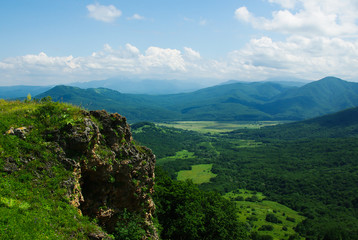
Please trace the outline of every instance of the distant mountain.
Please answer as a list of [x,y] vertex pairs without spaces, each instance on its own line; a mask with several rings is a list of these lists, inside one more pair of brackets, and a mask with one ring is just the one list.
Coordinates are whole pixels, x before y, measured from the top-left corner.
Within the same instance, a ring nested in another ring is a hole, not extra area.
[[278,83],[284,85],[300,87],[307,84],[312,81],[308,80],[299,78],[291,77],[273,77],[265,80],[267,82],[273,82]]
[[165,97],[170,100],[168,105],[164,98],[161,102],[162,106],[180,111],[184,119],[191,120],[216,120],[220,121],[245,120],[268,120],[272,117],[257,107],[265,103],[275,96],[280,94],[289,89],[288,87],[273,83],[265,82],[254,82],[252,83],[236,83],[216,86],[203,89],[191,93],[169,96]]
[[17,86],[0,86],[0,99],[10,99],[21,98],[26,97],[29,93],[33,96],[37,95],[46,91],[52,88],[54,86],[31,86],[19,85]]
[[113,90],[104,88],[97,88],[83,89],[76,87],[65,86],[57,86],[44,93],[43,93],[35,97],[42,98],[50,95],[54,101],[66,102],[78,105],[90,110],[103,109],[112,112],[117,112],[127,117],[132,122],[145,120],[152,121],[161,121],[169,116],[174,118],[180,114],[157,106],[157,103],[152,96],[148,95],[123,94]]
[[143,80],[130,79],[120,78],[112,78],[110,79],[102,80],[85,82],[81,82],[70,84],[72,86],[83,88],[106,88],[118,91],[122,93],[143,94],[149,94],[153,95],[162,94],[173,94],[178,93],[191,92],[199,89],[204,86],[195,82],[174,80],[143,79]]
[[[296,87],[300,87],[310,82],[312,82],[311,81],[303,79],[291,77],[275,77],[273,78],[269,78],[265,80],[261,81],[262,82],[266,82],[277,83],[282,85]],[[223,85],[237,83],[248,83],[247,81],[233,80],[228,80],[218,85]]]
[[259,109],[271,115],[277,119],[290,119],[294,120],[305,119],[339,111],[348,108],[358,106],[358,83],[349,82],[333,77],[327,77],[317,81],[309,83],[299,88],[293,88],[276,96],[269,102],[259,107]]
[[235,83],[215,86],[188,93],[157,95],[124,94],[116,91],[103,88],[93,89],[82,89],[73,87],[59,86],[38,96],[40,97],[50,95],[56,100],[74,103],[90,109],[103,108],[112,112],[118,112],[128,117],[130,122],[145,121],[195,120],[237,121],[254,120],[301,120],[315,117],[353,107],[358,106],[358,83],[349,82],[333,77],[329,77],[307,84],[301,87],[294,87],[271,82]]

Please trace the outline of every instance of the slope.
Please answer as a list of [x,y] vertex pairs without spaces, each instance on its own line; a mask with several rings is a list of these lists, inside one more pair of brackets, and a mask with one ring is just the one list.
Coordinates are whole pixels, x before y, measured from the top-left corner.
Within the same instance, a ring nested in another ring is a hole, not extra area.
[[[246,131],[249,135],[261,138],[265,138],[287,140],[304,139],[323,138],[327,138],[358,137],[358,107],[348,109],[335,113],[326,115],[303,121],[267,127],[260,129],[260,131]],[[238,133],[242,134],[242,130],[238,130],[231,133]]]
[[358,83],[349,82],[333,77],[327,77],[317,81],[309,83],[299,88],[290,89],[277,96],[270,102],[262,105],[260,109],[267,113],[272,115],[276,118],[288,119],[295,117],[293,120],[305,119],[339,111],[351,107],[358,106]]
[[104,88],[91,89],[83,89],[75,87],[63,86],[57,86],[42,94],[35,97],[38,98],[42,98],[47,96],[51,96],[53,100],[67,102],[78,105],[90,110],[99,109],[104,109],[111,112],[117,112],[126,116],[131,122],[142,121],[159,121],[167,118],[170,116],[175,119],[178,114],[174,112],[158,106],[157,102],[150,95],[123,94],[116,91]]

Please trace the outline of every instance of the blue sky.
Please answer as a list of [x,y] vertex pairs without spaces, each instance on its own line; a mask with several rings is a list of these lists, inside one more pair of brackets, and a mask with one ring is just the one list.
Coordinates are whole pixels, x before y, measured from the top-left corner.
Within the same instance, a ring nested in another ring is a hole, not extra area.
[[224,0],[169,0],[99,0],[95,1],[79,0],[50,1],[46,0],[16,0],[0,2],[0,85],[41,85],[64,84],[117,77],[136,79],[154,78],[161,79],[177,79],[185,81],[198,81],[213,84],[232,79],[251,81],[257,81],[272,77],[285,76],[314,80],[330,75],[353,81],[358,80],[358,19],[356,15],[358,4],[357,0]]

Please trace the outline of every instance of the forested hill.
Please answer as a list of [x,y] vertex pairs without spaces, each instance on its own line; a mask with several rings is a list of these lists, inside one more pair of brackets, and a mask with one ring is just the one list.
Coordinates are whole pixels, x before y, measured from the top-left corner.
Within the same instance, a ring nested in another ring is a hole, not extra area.
[[261,109],[277,118],[289,118],[295,114],[298,119],[305,119],[339,111],[348,108],[358,106],[358,83],[344,81],[338,78],[332,77],[326,77],[326,78],[313,82],[307,84],[299,88],[290,89],[277,96],[269,103],[263,105],[260,109]]
[[[330,138],[353,137],[358,137],[358,107],[355,107],[332,114],[326,115],[319,117],[303,121],[267,127],[256,130],[248,131],[247,134],[255,137],[276,139],[287,140],[310,138]],[[234,131],[231,133],[238,133],[242,134],[242,130],[238,131]]]
[[93,89],[84,89],[72,87],[58,86],[36,97],[40,98],[50,96],[55,100],[78,104],[89,109],[105,109],[111,112],[118,112],[126,116],[131,123],[143,121],[199,120],[233,121],[254,120],[303,120],[342,110],[353,107],[358,106],[358,83],[349,82],[333,77],[329,77],[307,84],[301,87],[296,87],[270,82],[236,83],[215,86],[189,93],[162,95],[150,95],[124,94],[116,91],[103,88]]

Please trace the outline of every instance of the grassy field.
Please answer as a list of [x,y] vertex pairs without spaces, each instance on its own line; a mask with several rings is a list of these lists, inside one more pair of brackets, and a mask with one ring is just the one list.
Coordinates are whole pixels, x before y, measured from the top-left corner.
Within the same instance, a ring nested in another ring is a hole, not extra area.
[[211,172],[212,166],[214,164],[201,164],[197,165],[193,165],[191,170],[183,170],[178,172],[177,179],[178,180],[184,181],[185,180],[190,179],[196,184],[200,184],[210,182],[210,179],[216,177],[216,174],[215,174]]
[[176,152],[176,155],[163,158],[157,159],[157,162],[155,162],[159,165],[161,165],[168,162],[174,161],[178,159],[183,159],[183,160],[187,159],[192,158],[194,157],[194,153],[186,150],[184,150]]
[[[232,192],[226,194],[225,197],[234,201],[239,210],[239,217],[240,221],[249,223],[250,227],[252,231],[257,231],[261,235],[269,235],[276,239],[288,239],[289,236],[295,234],[295,231],[293,229],[298,223],[304,220],[304,217],[300,215],[295,211],[287,207],[276,202],[269,201],[265,200],[265,196],[261,193],[242,189]],[[266,220],[267,214],[272,214],[278,219],[277,223],[270,222]],[[258,230],[264,225],[271,225],[274,229],[271,231],[266,231]]]
[[239,129],[257,129],[266,126],[271,126],[276,125],[280,123],[279,121],[263,121],[241,122],[230,122],[208,121],[178,121],[176,122],[160,123],[156,123],[157,125],[162,126],[178,128],[186,130],[190,130],[199,132],[204,133],[219,133],[231,131]]

